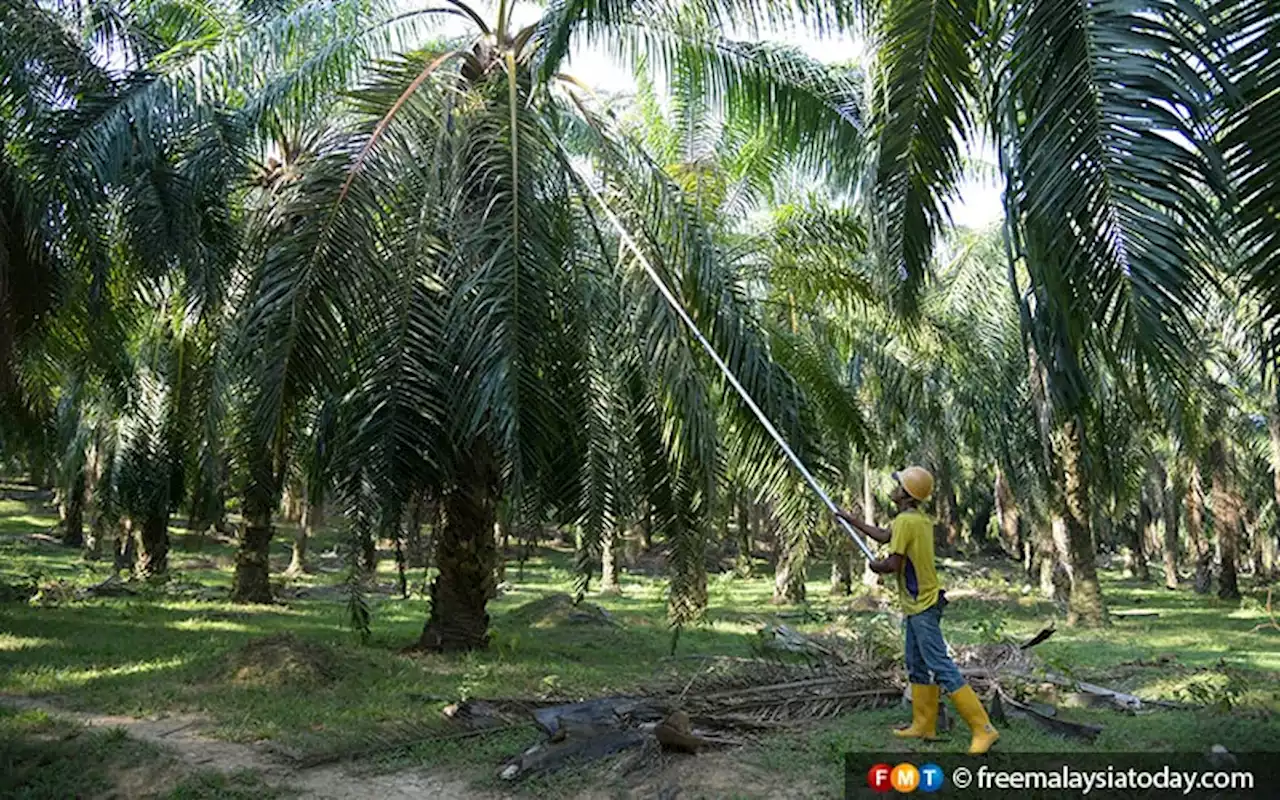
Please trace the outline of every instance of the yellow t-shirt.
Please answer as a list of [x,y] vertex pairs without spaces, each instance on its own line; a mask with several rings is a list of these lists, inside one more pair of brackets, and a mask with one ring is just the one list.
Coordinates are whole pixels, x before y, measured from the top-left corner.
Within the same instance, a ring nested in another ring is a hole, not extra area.
[[919,613],[929,609],[938,601],[939,583],[935,569],[933,520],[919,510],[909,510],[898,515],[891,524],[890,553],[902,555],[903,564],[897,575],[899,597],[905,614],[910,615]]

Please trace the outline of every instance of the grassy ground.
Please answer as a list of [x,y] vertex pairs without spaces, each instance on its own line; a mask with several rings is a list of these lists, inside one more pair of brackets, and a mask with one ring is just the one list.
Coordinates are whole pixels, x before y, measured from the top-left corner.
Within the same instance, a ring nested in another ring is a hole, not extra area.
[[[178,710],[201,712],[213,720],[215,736],[246,742],[268,739],[299,751],[372,741],[388,724],[435,723],[448,700],[490,696],[597,696],[661,678],[694,674],[698,661],[669,658],[672,637],[666,625],[662,582],[640,574],[623,574],[624,594],[590,598],[617,617],[619,627],[580,625],[530,627],[516,609],[534,599],[570,589],[571,554],[544,548],[522,570],[508,566],[511,588],[491,605],[495,644],[486,652],[458,656],[402,655],[397,650],[417,638],[427,610],[424,598],[377,595],[371,644],[362,648],[345,625],[346,607],[338,594],[254,608],[195,598],[206,587],[229,587],[232,551],[228,543],[203,541],[175,527],[171,587],[130,597],[59,601],[59,592],[46,592],[50,605],[0,604],[0,693],[47,697],[68,708],[136,715]],[[1137,584],[1104,570],[1105,592],[1113,607],[1155,610],[1160,617],[1119,619],[1108,630],[1060,630],[1035,651],[1048,665],[1082,679],[1152,697],[1200,700],[1216,707],[1139,716],[1072,709],[1072,718],[1101,722],[1106,729],[1091,750],[1204,749],[1218,743],[1234,750],[1280,751],[1280,727],[1271,715],[1280,708],[1280,630],[1251,630],[1266,619],[1263,588],[1253,586],[1242,604]],[[733,756],[741,768],[804,782],[819,796],[836,796],[842,778],[842,752],[893,748],[886,730],[905,716],[902,708],[851,714]],[[952,643],[1028,637],[1057,615],[1053,605],[1024,592],[1012,568],[946,561],[942,573],[954,599],[943,626]],[[85,563],[77,553],[30,535],[48,530],[54,522],[46,507],[0,500],[0,582],[36,581],[80,588],[110,575],[110,563]],[[750,655],[756,630],[781,610],[769,604],[772,578],[721,575],[711,577],[708,622],[681,635],[678,654]],[[385,766],[422,765],[459,772],[492,787],[494,767],[538,738],[531,728],[480,740],[439,743],[383,756]],[[287,682],[244,672],[234,655],[250,641],[287,631],[318,646],[319,662]],[[862,617],[849,598],[828,598],[825,570],[814,569],[809,588],[811,621],[787,619],[798,630],[817,629],[834,615],[845,614],[856,626]],[[1050,736],[1026,723],[1012,723],[1001,740],[1002,749],[1062,751],[1089,747]],[[525,787],[529,794],[566,794],[599,778],[588,770]],[[332,541],[313,547],[322,570],[294,584],[321,587],[341,580],[340,564],[322,555]],[[1,719],[8,752],[28,724],[11,715]],[[290,531],[278,537],[272,561],[284,568]],[[963,735],[916,749],[963,750]],[[211,787],[207,796],[235,797],[241,786]],[[22,796],[66,796],[55,786]],[[128,743],[93,740],[104,753]],[[388,567],[380,579],[390,585],[395,577]]]
[[0,707],[0,797],[27,798],[69,798],[146,795],[174,800],[268,800],[283,796],[249,773],[228,776],[210,771],[190,773],[163,751],[124,735],[123,730],[90,731],[72,722],[53,718],[38,710],[14,711]]

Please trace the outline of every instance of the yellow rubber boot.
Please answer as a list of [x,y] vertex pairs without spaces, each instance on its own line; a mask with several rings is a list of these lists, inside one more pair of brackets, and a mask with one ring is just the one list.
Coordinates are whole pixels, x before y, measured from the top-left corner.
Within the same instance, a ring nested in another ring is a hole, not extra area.
[[936,728],[940,695],[940,687],[936,685],[911,684],[912,706],[912,724],[909,728],[893,731],[894,735],[901,738],[909,738],[932,739],[936,738]]
[[972,738],[968,753],[972,755],[986,753],[999,737],[999,733],[991,724],[988,716],[978,696],[967,683],[958,690],[950,694],[957,711],[971,730]]

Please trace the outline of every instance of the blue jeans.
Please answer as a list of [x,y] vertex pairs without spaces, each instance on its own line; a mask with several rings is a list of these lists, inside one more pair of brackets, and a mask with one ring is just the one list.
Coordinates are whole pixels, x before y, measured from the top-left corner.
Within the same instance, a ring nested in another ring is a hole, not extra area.
[[966,682],[948,653],[940,626],[942,609],[936,605],[928,610],[905,618],[906,643],[905,647],[907,671],[911,683],[922,685],[937,683],[949,694],[961,688]]

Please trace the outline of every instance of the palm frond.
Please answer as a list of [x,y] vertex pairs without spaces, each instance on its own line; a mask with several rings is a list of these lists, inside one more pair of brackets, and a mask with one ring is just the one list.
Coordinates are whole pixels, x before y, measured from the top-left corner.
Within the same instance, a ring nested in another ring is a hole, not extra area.
[[[1017,109],[1015,178],[1011,188],[1028,231],[1029,267],[1040,302],[1060,305],[1061,330],[1067,352],[1091,351],[1117,363],[1131,357],[1140,374],[1144,365],[1177,373],[1192,340],[1188,324],[1205,281],[1198,257],[1205,243],[1216,241],[1209,195],[1217,186],[1203,151],[1204,120],[1199,111],[1208,88],[1182,57],[1196,48],[1188,33],[1199,13],[1195,3],[1161,0],[1144,4],[1104,3],[1091,6],[1034,1],[1019,6],[1010,29],[1007,101]],[[1050,369],[1066,375],[1076,367],[1050,363]],[[1041,348],[1043,356],[1063,349]]]
[[170,393],[162,377],[144,367],[136,377],[136,391],[127,413],[119,421],[119,442],[113,474],[115,496],[123,513],[142,517],[158,514],[167,515],[171,502],[171,468],[173,457],[165,427],[170,415]]
[[866,451],[869,438],[869,430],[856,391],[843,380],[843,365],[831,357],[833,351],[821,347],[818,340],[778,331],[773,339],[773,352],[780,365],[797,380],[806,399],[814,403],[821,414],[824,429],[841,441],[851,444],[859,450]]
[[[697,1],[682,4],[674,14],[718,30],[737,28],[751,35],[765,25],[790,27],[797,24],[821,36],[851,29],[860,21],[865,20],[872,4],[851,0],[837,0],[833,2],[810,2],[806,0],[735,0],[731,2]],[[660,0],[554,0],[539,23],[539,36],[544,42],[544,52],[541,56],[541,78],[546,80],[559,71],[574,42],[595,40],[608,35],[619,25],[646,19],[670,18],[673,14],[671,5]]]
[[721,114],[727,126],[743,125],[772,134],[771,146],[807,169],[829,176],[840,185],[851,186],[858,179],[864,151],[864,126],[860,111],[861,85],[860,75],[850,68],[821,64],[793,47],[728,39],[707,27],[676,14],[661,14],[653,16],[631,17],[601,29],[592,41],[628,64],[642,63],[674,88],[684,82],[697,93],[708,109]]
[[930,264],[933,244],[949,221],[947,204],[956,197],[962,175],[961,145],[973,128],[969,108],[978,90],[972,50],[977,37],[977,3],[972,0],[895,0],[884,4],[876,24],[877,73],[871,84],[878,158],[874,194],[876,213],[882,227],[878,231],[885,259],[900,274],[899,306],[911,313]]
[[1211,15],[1221,32],[1229,90],[1222,94],[1224,127],[1221,144],[1236,205],[1230,206],[1231,231],[1250,285],[1263,299],[1263,315],[1271,321],[1280,316],[1280,287],[1274,277],[1280,273],[1280,226],[1277,222],[1277,211],[1280,207],[1280,182],[1273,167],[1280,159],[1280,68],[1271,46],[1280,34],[1280,10],[1272,3],[1225,0],[1211,5]]

